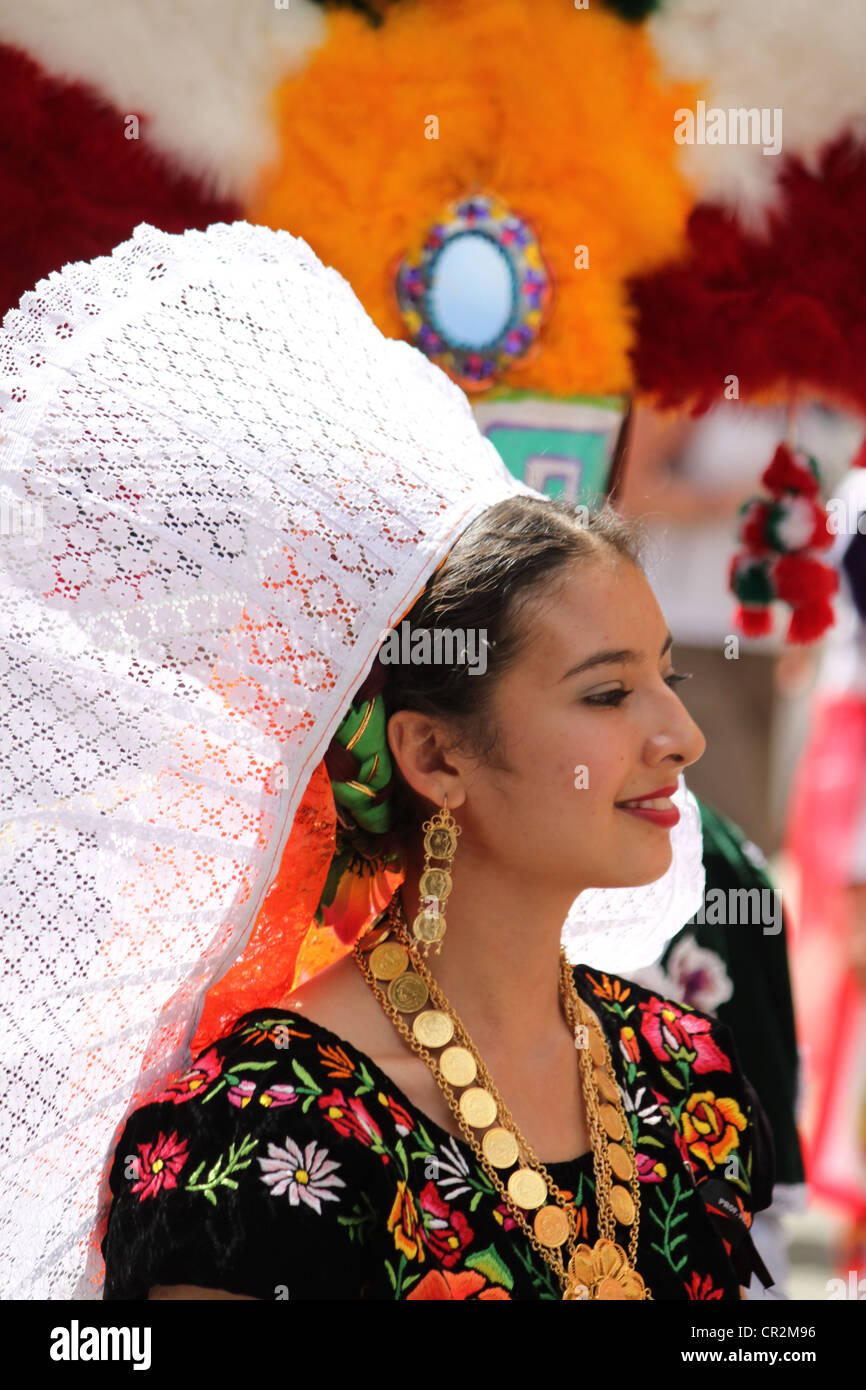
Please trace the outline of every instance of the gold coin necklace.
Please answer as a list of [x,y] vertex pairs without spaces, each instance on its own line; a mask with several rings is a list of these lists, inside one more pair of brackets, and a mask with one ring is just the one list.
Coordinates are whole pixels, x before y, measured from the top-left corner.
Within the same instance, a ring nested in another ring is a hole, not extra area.
[[[463,1136],[529,1242],[556,1274],[566,1299],[640,1300],[652,1297],[635,1268],[641,1196],[630,1133],[605,1036],[596,1018],[579,997],[564,951],[560,953],[560,991],[565,1015],[575,1036],[594,1165],[599,1236],[594,1246],[576,1243],[575,1204],[562,1193],[518,1130],[479,1053],[413,945],[397,893],[383,919],[353,948],[357,964],[383,1009],[410,1047],[430,1068]],[[628,1254],[615,1240],[616,1224],[629,1228]]]

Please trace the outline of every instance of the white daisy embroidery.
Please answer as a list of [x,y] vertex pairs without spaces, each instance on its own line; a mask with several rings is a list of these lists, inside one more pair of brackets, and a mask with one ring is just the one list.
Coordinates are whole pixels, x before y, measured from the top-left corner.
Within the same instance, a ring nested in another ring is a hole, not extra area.
[[274,1196],[287,1195],[292,1207],[304,1203],[321,1215],[321,1200],[339,1200],[339,1195],[330,1189],[346,1185],[336,1174],[340,1164],[328,1157],[328,1150],[310,1142],[303,1151],[291,1138],[286,1137],[284,1149],[272,1143],[268,1144],[269,1158],[257,1158],[262,1170],[261,1180],[270,1187]]
[[662,1118],[662,1114],[659,1105],[654,1099],[650,1099],[648,1103],[644,1104],[644,1098],[647,1094],[646,1087],[640,1087],[633,1097],[626,1091],[621,1089],[620,1093],[622,1097],[624,1109],[627,1113],[636,1113],[638,1117],[644,1124],[651,1125],[659,1123]]
[[444,1157],[427,1160],[436,1165],[436,1184],[447,1193],[450,1201],[470,1190],[466,1180],[469,1174],[469,1169],[465,1159],[457,1147],[452,1136],[447,1144],[440,1144],[440,1150]]

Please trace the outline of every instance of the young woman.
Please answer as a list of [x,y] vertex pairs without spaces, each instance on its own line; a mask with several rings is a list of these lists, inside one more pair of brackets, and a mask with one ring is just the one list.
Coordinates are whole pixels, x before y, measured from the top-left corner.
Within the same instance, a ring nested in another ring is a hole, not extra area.
[[401,856],[406,876],[386,910],[350,953],[268,1008],[247,1014],[125,1125],[111,1172],[112,1207],[104,1248],[107,1298],[406,1299],[733,1299],[758,1268],[747,1232],[752,1213],[770,1204],[773,1145],[724,1025],[610,974],[564,963],[559,939],[571,904],[587,888],[649,884],[667,872],[679,774],[702,755],[704,739],[678,697],[668,627],[640,568],[636,535],[607,508],[586,515],[555,501],[519,496],[492,505],[463,532],[407,617],[410,633],[481,634],[487,663],[396,660],[384,645],[335,740],[328,761],[346,843]]
[[[735,1298],[751,1276],[749,1216],[768,1202],[771,1173],[763,1125],[725,1028],[603,971],[651,952],[695,910],[688,865],[669,799],[681,772],[702,753],[703,739],[676,696],[667,627],[640,570],[632,537],[610,513],[578,514],[521,486],[477,427],[465,395],[419,352],[378,332],[345,281],[291,234],[237,222],[174,235],[143,225],[108,257],[67,266],[27,294],[0,332],[0,467],[22,523],[0,557],[4,725],[2,781],[4,1094],[0,1219],[8,1297],[94,1297],[123,1298],[174,1297],[457,1299]],[[659,927],[658,882],[689,880],[689,909]],[[573,956],[575,900],[592,966],[570,967],[559,951],[563,920]]]

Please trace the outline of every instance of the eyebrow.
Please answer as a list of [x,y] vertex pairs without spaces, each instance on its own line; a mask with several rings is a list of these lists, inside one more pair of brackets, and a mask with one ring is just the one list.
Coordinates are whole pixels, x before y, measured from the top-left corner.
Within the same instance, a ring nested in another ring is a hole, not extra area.
[[[564,680],[597,665],[637,662],[643,659],[643,654],[628,649],[606,650],[596,653],[578,665],[568,670],[561,679]],[[674,640],[672,635],[669,631],[660,653],[660,660],[671,647]]]

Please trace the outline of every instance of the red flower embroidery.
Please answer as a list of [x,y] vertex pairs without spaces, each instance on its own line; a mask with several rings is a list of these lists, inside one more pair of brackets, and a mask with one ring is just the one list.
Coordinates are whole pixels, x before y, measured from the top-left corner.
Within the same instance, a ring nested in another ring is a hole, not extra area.
[[221,1075],[223,1063],[215,1047],[211,1047],[197,1059],[193,1067],[182,1075],[169,1083],[165,1090],[155,1097],[155,1103],[171,1101],[176,1104],[182,1103],[192,1098],[198,1093],[203,1091]]
[[698,1166],[689,1149],[689,1147],[678,1126],[675,1120],[671,1119],[674,1141],[681,1157],[694,1177],[697,1178],[699,1171]]
[[447,1268],[457,1262],[463,1249],[472,1240],[473,1232],[462,1213],[449,1207],[442,1199],[432,1181],[428,1182],[419,1197],[423,1223],[424,1241]]
[[168,1138],[161,1132],[156,1142],[137,1146],[140,1156],[137,1161],[138,1179],[132,1186],[131,1191],[139,1193],[139,1202],[156,1195],[162,1188],[172,1189],[177,1187],[177,1176],[189,1157],[186,1139],[180,1141],[175,1131]]
[[713,1288],[711,1276],[707,1275],[702,1279],[697,1271],[692,1272],[690,1284],[686,1286],[686,1292],[689,1299],[694,1300],[717,1300],[723,1298],[723,1290]]
[[414,1128],[414,1122],[408,1111],[392,1097],[382,1092],[378,1092],[378,1101],[393,1114],[396,1129],[401,1136],[407,1136]]
[[341,1092],[336,1089],[328,1095],[320,1097],[318,1103],[327,1118],[341,1135],[356,1138],[369,1147],[378,1141],[377,1147],[381,1147],[382,1132],[379,1127],[369,1114],[362,1102],[356,1098],[346,1099]]
[[509,1231],[516,1227],[518,1223],[514,1219],[506,1203],[499,1203],[494,1210],[494,1218],[500,1222],[504,1231]]
[[695,1072],[731,1071],[731,1061],[717,1046],[711,1035],[712,1024],[709,1019],[684,1011],[669,1001],[654,997],[648,1002],[639,1003],[642,1014],[641,1029],[656,1057],[662,1061],[687,1057],[692,1062]]
[[455,1272],[434,1270],[424,1276],[407,1295],[407,1300],[449,1301],[462,1300],[504,1300],[511,1301],[509,1293],[503,1287],[488,1285],[483,1275],[471,1270],[463,1270]]

